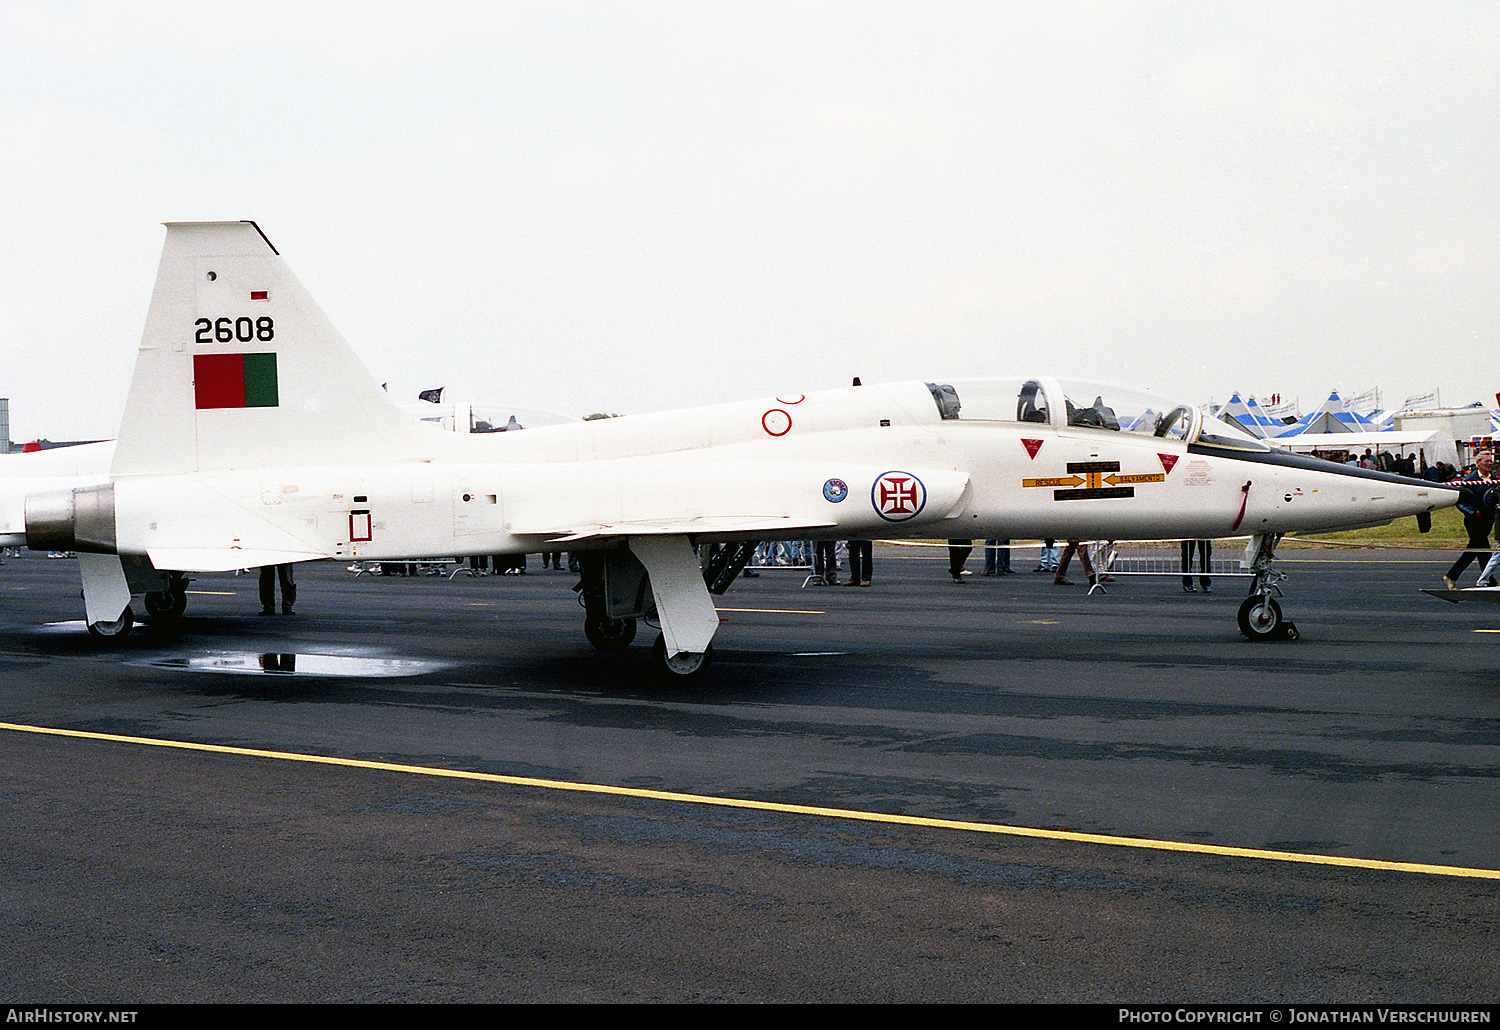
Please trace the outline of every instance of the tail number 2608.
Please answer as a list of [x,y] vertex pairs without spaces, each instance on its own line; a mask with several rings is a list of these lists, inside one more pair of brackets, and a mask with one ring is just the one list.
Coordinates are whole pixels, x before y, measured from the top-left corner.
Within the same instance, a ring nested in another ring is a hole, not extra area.
[[253,319],[246,317],[233,318],[223,317],[217,319],[199,318],[194,323],[196,330],[195,342],[201,344],[238,342],[269,341],[274,340],[274,322],[271,317],[263,316]]

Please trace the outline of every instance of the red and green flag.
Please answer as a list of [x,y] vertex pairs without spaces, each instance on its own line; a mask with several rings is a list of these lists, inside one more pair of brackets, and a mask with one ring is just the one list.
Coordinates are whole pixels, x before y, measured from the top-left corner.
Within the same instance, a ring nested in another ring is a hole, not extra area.
[[242,354],[194,354],[195,408],[200,409],[275,407],[279,405],[276,353],[246,353]]

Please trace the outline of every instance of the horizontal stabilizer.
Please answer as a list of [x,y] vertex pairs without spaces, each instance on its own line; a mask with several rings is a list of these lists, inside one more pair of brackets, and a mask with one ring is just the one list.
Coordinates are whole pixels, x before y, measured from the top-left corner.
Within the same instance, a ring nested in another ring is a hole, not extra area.
[[147,551],[152,565],[159,569],[188,572],[220,572],[323,559],[331,556],[319,553],[257,549],[219,548],[152,548]]

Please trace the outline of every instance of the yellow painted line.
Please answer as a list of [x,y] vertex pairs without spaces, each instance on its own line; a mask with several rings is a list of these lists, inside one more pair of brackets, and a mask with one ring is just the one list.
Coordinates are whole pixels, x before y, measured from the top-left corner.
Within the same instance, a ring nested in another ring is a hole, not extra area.
[[335,766],[545,789],[848,820],[1164,851],[1432,875],[1500,880],[1500,870],[1420,863],[1377,860],[1212,845],[1026,827],[789,804],[475,772],[218,745],[155,739],[0,722],[0,730]]
[[723,612],[780,614],[807,614],[818,615],[827,614],[827,611],[811,610],[786,609],[739,608],[720,607],[716,610]]
[[238,593],[235,591],[209,591],[193,590],[186,593],[201,596],[234,596]]

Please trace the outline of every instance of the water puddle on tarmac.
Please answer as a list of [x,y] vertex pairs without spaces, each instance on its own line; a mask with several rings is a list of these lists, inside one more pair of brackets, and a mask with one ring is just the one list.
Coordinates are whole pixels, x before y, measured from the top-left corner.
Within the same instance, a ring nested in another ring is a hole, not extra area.
[[238,653],[217,653],[183,657],[166,657],[133,661],[126,664],[151,668],[205,672],[272,675],[329,676],[366,678],[381,678],[413,676],[450,668],[453,663],[427,660],[300,653],[271,652],[258,654]]

